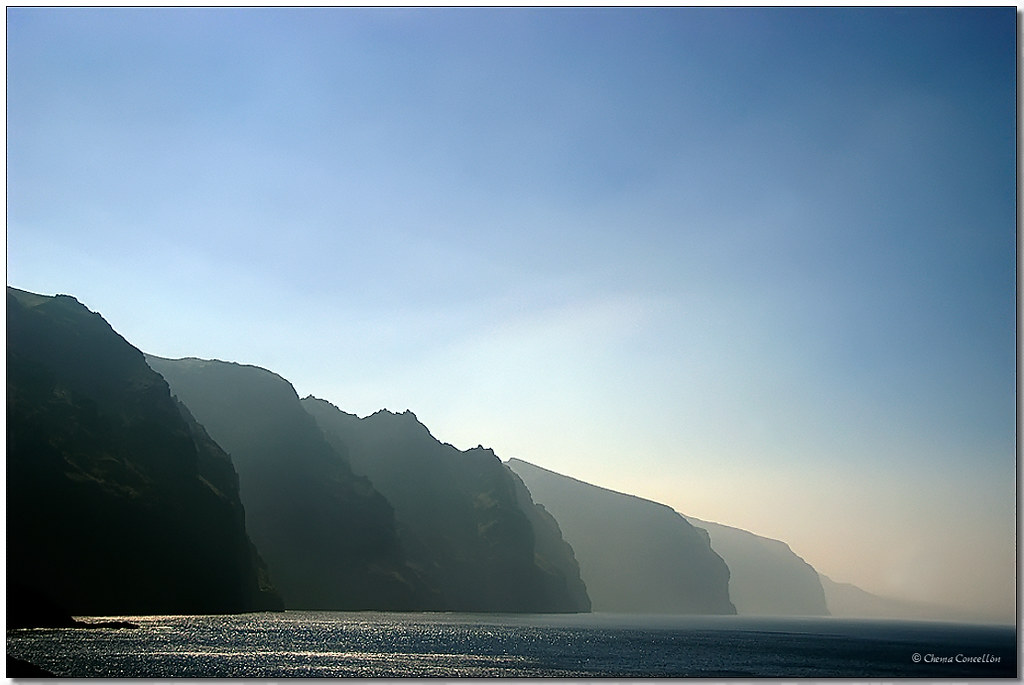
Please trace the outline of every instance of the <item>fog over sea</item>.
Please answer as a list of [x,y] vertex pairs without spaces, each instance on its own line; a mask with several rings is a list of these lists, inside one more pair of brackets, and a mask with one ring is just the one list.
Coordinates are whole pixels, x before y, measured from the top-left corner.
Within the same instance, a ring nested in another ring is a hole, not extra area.
[[117,617],[137,624],[138,628],[7,630],[8,654],[47,669],[59,677],[148,678],[181,677],[391,677],[414,676],[455,677],[659,677],[748,678],[754,677],[1013,678],[1017,673],[1015,626],[821,618],[776,618],[725,616],[643,616],[614,614],[496,615],[448,613],[290,612],[222,616],[167,616]]

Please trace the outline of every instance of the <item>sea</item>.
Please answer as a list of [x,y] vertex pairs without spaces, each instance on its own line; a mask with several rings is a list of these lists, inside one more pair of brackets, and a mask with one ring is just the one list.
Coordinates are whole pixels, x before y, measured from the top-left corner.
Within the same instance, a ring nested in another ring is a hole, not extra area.
[[79,617],[86,621],[128,621],[138,627],[7,630],[7,654],[44,668],[62,678],[134,678],[439,677],[701,678],[749,679],[754,678],[908,678],[968,680],[1017,677],[1016,626],[827,618],[589,614],[515,614],[328,612],[289,611],[278,613],[194,616]]

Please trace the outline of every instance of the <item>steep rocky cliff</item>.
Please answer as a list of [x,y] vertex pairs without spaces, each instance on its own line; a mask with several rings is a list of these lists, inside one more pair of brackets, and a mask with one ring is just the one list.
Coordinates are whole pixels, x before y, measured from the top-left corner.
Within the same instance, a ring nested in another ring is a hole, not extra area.
[[191,359],[170,360],[149,356],[149,364],[166,378],[171,389],[232,457],[239,473],[241,497],[245,506],[249,531],[264,557],[288,608],[338,610],[379,609],[420,609],[428,605],[432,595],[415,570],[406,565],[396,534],[393,508],[366,478],[354,475],[346,459],[329,445],[313,419],[304,411],[290,382],[263,368],[226,362]]
[[730,595],[740,615],[793,615],[814,616],[829,615],[824,592],[816,570],[796,553],[784,542],[756,535],[747,531],[686,516],[693,525],[706,529],[710,535],[712,548],[727,562],[731,572]]
[[325,401],[310,397],[302,402],[338,451],[347,451],[354,471],[366,475],[394,506],[403,545],[410,560],[439,593],[439,608],[464,611],[557,612],[589,611],[590,605],[577,565],[556,524],[537,507],[519,481],[490,450],[480,447],[464,451],[436,440],[411,412],[397,414],[382,410],[363,419],[344,412]]
[[229,458],[171,395],[165,380],[147,366],[143,354],[120,336],[100,317],[69,296],[46,297],[7,287],[7,573],[9,590],[19,588],[10,610],[14,624],[33,624],[34,607],[16,600],[29,595],[39,598],[40,619],[47,622],[56,610],[78,615],[160,613],[228,613],[280,607],[259,557],[247,535],[236,473]]
[[668,506],[594,486],[513,458],[507,464],[524,482],[533,496],[557,521],[567,541],[574,550],[595,611],[640,613],[717,614],[735,614],[736,610],[729,598],[729,570],[722,558],[712,550],[707,532],[693,526]]

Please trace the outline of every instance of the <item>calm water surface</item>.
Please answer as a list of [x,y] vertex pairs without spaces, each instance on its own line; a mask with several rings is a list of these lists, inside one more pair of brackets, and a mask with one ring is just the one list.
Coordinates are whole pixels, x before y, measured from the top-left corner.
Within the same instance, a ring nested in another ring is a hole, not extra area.
[[62,677],[337,677],[341,676],[534,677],[809,677],[1016,678],[1016,632],[1014,627],[922,622],[848,620],[829,618],[682,617],[599,614],[569,615],[503,615],[416,613],[286,612],[227,616],[171,616],[115,617],[137,623],[138,629],[40,629],[7,631],[7,654],[32,662]]

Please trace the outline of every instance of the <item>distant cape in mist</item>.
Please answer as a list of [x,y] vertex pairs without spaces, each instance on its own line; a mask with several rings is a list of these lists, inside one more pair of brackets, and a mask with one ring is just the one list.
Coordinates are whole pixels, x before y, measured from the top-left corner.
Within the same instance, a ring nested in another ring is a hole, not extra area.
[[989,616],[950,606],[906,600],[878,595],[864,590],[850,583],[837,582],[823,574],[819,574],[831,613],[836,617],[875,619],[900,619],[975,622],[985,623],[991,620]]
[[[711,548],[728,566],[729,598],[739,615],[780,616],[832,616],[846,618],[887,618],[985,622],[985,616],[950,607],[879,596],[848,583],[839,583],[818,572],[785,543],[730,526],[678,514],[667,507],[651,501],[601,488],[517,459],[510,459],[508,465],[525,480],[536,501],[551,511],[562,524],[566,539],[573,546],[580,561],[582,575],[590,590],[595,611],[659,612],[651,607],[659,597],[676,608],[680,599],[668,599],[681,588],[687,569],[663,550],[671,535],[651,535],[653,516],[666,523],[678,515],[707,537]],[[631,579],[635,587],[621,591],[623,577]]]

